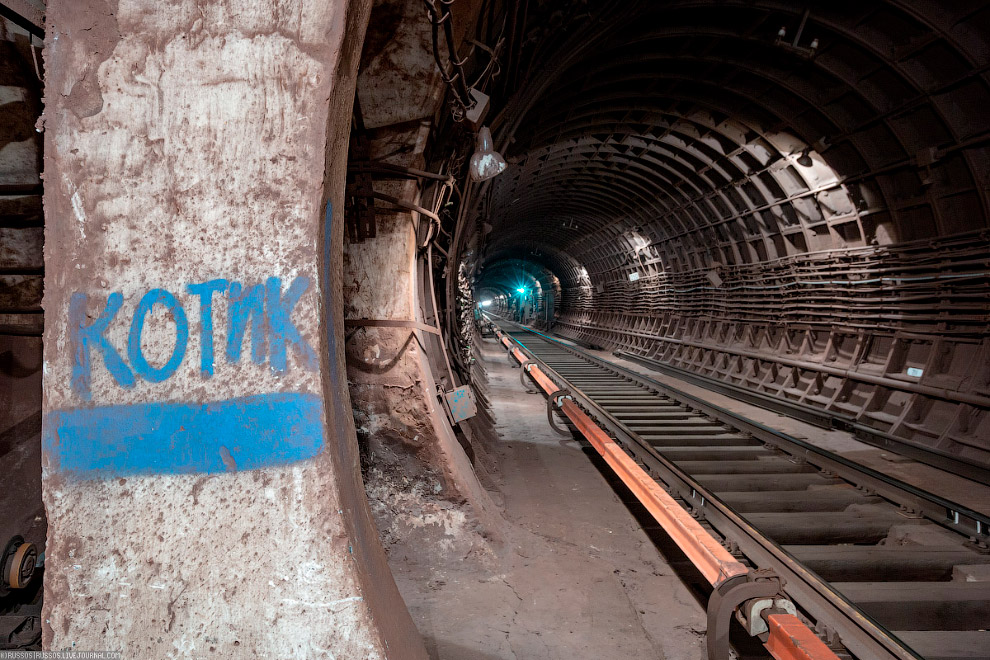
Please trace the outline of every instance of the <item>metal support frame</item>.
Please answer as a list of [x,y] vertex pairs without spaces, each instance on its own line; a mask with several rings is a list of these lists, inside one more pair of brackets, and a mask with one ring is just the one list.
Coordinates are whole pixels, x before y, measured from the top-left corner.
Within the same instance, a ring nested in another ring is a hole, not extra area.
[[547,402],[547,415],[548,423],[552,430],[563,436],[571,436],[572,434],[568,429],[557,426],[553,418],[553,413],[555,408],[562,408],[564,399],[573,400],[569,390],[565,389],[558,389],[548,395]]
[[526,381],[526,376],[534,363],[530,360],[526,360],[519,365],[521,369],[520,374],[520,381],[527,392],[533,394],[538,393],[538,391],[531,389]]
[[[359,242],[376,236],[376,228],[375,193],[371,171],[361,169],[353,170],[349,169],[345,193],[345,215],[346,225],[353,241]],[[365,162],[369,160],[370,152],[370,143],[367,135],[363,130],[355,129],[351,136],[349,161]]]
[[781,594],[783,585],[779,577],[770,570],[761,569],[731,578],[716,587],[709,599],[707,610],[707,622],[706,647],[708,660],[723,660],[729,658],[729,639],[730,625],[734,611],[746,601],[756,598],[773,598]]

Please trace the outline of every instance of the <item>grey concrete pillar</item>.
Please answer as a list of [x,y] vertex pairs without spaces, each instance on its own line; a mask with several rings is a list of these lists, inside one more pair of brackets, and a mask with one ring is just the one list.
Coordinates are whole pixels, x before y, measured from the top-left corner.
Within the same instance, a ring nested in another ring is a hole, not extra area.
[[349,120],[349,104],[369,3],[340,0],[182,0],[167,3],[133,0],[50,0],[48,7],[45,179],[46,224],[44,494],[50,522],[46,575],[45,644],[52,649],[120,649],[128,657],[425,658],[423,646],[388,573],[361,488],[338,336],[340,230],[326,200],[338,198],[343,164],[333,161]]

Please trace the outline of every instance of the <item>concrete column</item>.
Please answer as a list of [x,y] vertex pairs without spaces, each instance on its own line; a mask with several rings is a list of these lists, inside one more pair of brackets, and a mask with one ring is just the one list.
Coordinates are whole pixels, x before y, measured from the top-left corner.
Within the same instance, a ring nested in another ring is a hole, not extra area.
[[[486,543],[482,538],[465,530],[477,527],[478,534],[489,539],[501,539],[501,518],[453,430],[437,396],[438,381],[447,391],[454,386],[444,364],[434,373],[423,343],[435,340],[425,332],[399,327],[365,327],[352,332],[347,345],[347,368],[359,429],[365,433],[369,460],[367,484],[374,505],[395,515],[378,517],[385,538],[404,537],[436,545],[438,554],[448,552],[463,554]],[[418,286],[418,223],[426,220],[415,214],[379,203],[376,207],[376,236],[358,241],[345,241],[343,259],[345,310],[349,318],[433,322],[423,315]],[[423,154],[429,125],[408,122],[371,131],[370,160],[423,169]],[[376,180],[375,190],[411,204],[429,203],[420,199],[417,181]],[[423,525],[424,511],[431,511],[430,524]],[[468,504],[463,510],[454,504]]]
[[362,492],[341,354],[338,214],[325,211],[327,201],[341,198],[340,135],[346,136],[354,75],[370,3],[344,0],[118,0],[50,0],[48,8],[45,197],[46,222],[44,495],[50,523],[46,570],[45,647],[113,650],[130,657],[423,658],[426,653],[386,567]]
[[[454,385],[435,334],[406,327],[363,327],[350,331],[347,344],[348,372],[356,419],[366,452],[366,484],[384,541],[400,539],[464,557],[474,547],[487,549],[488,540],[502,538],[502,520],[473,467],[483,467],[487,457],[479,442],[472,442],[470,421],[460,425],[465,446],[461,445],[437,395],[438,386],[449,391]],[[351,156],[418,169],[427,168],[426,153],[432,122],[445,90],[430,48],[432,27],[421,0],[376,3],[362,57],[361,76],[357,84],[360,120],[358,130],[366,144]],[[345,243],[343,257],[344,308],[348,319],[433,322],[429,292],[423,285],[422,258],[417,225],[430,221],[379,199],[375,204],[375,237],[353,237]],[[432,195],[421,200],[422,186],[416,180],[374,176],[373,190],[408,204],[432,205]],[[454,29],[457,41],[478,8],[475,0],[456,3]]]

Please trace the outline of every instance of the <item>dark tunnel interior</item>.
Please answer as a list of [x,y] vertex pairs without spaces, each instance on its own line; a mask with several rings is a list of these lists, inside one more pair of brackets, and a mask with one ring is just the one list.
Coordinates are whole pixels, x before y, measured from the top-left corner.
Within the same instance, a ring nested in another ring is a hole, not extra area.
[[483,221],[477,290],[480,299],[521,306],[521,281],[560,282],[553,313],[532,312],[564,336],[656,360],[672,368],[835,414],[866,433],[984,465],[990,463],[990,356],[987,351],[988,167],[986,26],[990,13],[983,3],[869,2],[805,5],[779,2],[707,2],[587,3],[587,13],[559,26],[552,46],[538,40],[526,58],[532,68],[493,124],[511,168],[480,195],[475,208]]

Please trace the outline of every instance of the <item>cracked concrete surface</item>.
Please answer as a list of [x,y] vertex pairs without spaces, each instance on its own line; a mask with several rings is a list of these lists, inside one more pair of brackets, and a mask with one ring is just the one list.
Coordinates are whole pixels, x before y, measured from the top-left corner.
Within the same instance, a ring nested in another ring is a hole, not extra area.
[[628,657],[679,659],[701,657],[705,625],[704,612],[579,445],[553,433],[546,424],[544,396],[524,392],[516,370],[509,367],[501,350],[490,340],[482,347],[490,380],[490,394],[499,432],[500,492],[495,494],[509,523],[505,544],[494,549],[494,554],[445,557],[434,548],[399,543],[390,549],[390,566],[432,657],[438,660],[553,659],[575,660]]

